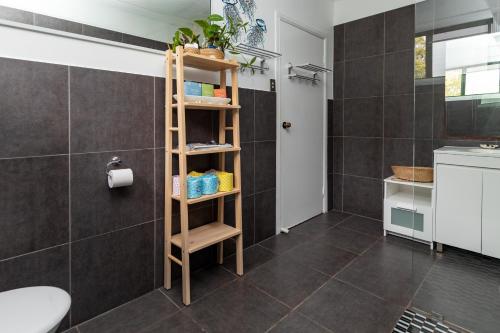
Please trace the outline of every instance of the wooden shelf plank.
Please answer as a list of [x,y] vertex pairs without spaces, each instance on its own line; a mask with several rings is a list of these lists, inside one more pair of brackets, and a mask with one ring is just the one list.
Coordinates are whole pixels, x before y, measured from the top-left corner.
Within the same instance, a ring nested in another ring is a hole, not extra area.
[[[201,103],[185,102],[184,107],[185,105],[185,109],[196,110],[236,110],[241,109],[241,105],[235,105],[227,104],[229,105],[224,105],[205,103]],[[179,104],[175,103],[171,106],[174,108],[177,108]]]
[[[204,195],[199,198],[191,199],[187,199],[187,204],[193,204],[210,200],[235,194],[240,193],[240,189],[233,189],[232,191],[226,192],[218,192],[214,194],[210,195]],[[175,200],[180,201],[180,197],[178,196],[173,196],[171,197]]]
[[[212,245],[241,234],[241,231],[233,227],[217,222],[207,224],[200,227],[189,230],[188,235],[188,252],[191,253],[195,252]],[[177,234],[172,236],[171,243],[182,249],[182,234]]]
[[[195,68],[203,70],[212,71],[218,71],[231,69],[235,69],[239,68],[239,64],[237,61],[224,59],[223,60],[219,59],[210,58],[205,56],[194,54],[189,53],[185,53],[183,56],[184,67],[188,67]],[[174,57],[174,63],[176,62]]]
[[[193,155],[201,155],[210,154],[223,153],[227,153],[239,151],[242,149],[238,147],[233,147],[231,148],[216,148],[204,149],[192,150],[186,151],[186,155],[192,156]],[[171,152],[174,154],[179,154],[179,149],[175,149]]]

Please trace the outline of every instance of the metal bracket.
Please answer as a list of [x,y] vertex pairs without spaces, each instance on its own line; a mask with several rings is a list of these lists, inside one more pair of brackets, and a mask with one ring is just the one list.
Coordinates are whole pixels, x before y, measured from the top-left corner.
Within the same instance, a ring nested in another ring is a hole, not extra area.
[[122,164],[122,160],[117,156],[115,156],[107,163],[106,168],[106,174],[109,175],[110,167],[113,166],[121,165]]

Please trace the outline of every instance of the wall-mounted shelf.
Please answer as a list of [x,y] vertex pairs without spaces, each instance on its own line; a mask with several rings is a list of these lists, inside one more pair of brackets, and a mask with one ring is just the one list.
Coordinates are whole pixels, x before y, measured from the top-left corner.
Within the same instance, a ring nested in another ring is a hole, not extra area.
[[260,65],[255,65],[249,66],[249,68],[260,71],[261,74],[263,74],[270,69],[266,64],[266,60],[272,59],[276,58],[281,57],[281,54],[276,52],[255,47],[245,44],[240,44],[236,45],[235,50],[241,54],[259,58],[260,60]]

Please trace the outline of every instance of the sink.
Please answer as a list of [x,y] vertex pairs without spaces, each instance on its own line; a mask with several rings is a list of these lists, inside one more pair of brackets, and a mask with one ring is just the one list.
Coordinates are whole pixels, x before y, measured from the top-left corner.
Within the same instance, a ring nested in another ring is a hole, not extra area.
[[500,149],[489,149],[477,147],[458,147],[446,146],[435,150],[435,153],[454,154],[468,155],[489,156],[496,156],[500,157]]
[[500,149],[493,149],[479,148],[471,147],[473,148],[469,148],[466,150],[472,153],[479,153],[483,154],[484,153],[491,154],[495,154],[500,153]]

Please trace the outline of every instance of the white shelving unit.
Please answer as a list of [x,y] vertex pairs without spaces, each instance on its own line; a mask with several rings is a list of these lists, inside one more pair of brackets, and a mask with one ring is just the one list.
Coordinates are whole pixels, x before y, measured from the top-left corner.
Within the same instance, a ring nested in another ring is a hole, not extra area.
[[400,180],[393,176],[385,179],[384,196],[384,235],[391,234],[402,237],[411,239],[428,244],[433,250],[433,211],[432,207],[433,203],[432,196],[434,185],[433,183],[422,183]]

